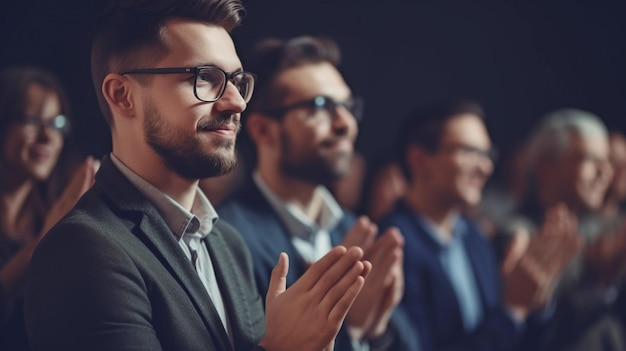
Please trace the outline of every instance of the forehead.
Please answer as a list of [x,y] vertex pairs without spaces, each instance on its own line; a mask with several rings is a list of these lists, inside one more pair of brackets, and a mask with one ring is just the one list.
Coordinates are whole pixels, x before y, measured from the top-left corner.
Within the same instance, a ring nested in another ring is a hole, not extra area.
[[441,142],[453,142],[466,143],[471,145],[478,144],[489,144],[490,140],[484,122],[479,116],[472,114],[459,114],[447,120],[443,126],[441,138]]
[[165,22],[163,33],[163,39],[164,43],[168,49],[168,53],[158,62],[158,66],[166,67],[212,65],[218,66],[226,71],[233,71],[241,69],[241,63],[230,35],[224,28],[210,24],[193,20],[176,18]]
[[274,85],[285,92],[283,103],[287,104],[301,100],[311,98],[320,95],[325,95],[337,100],[344,100],[351,95],[351,91],[347,84],[338,70],[331,64],[327,62],[320,62],[322,63],[307,64],[296,67],[289,68],[279,73],[275,79]]
[[29,85],[26,91],[24,111],[26,115],[40,115],[43,117],[49,117],[58,114],[60,111],[60,101],[58,96],[55,92],[45,88],[35,82],[34,84]]
[[608,157],[610,148],[609,147],[609,141],[607,137],[602,135],[596,134],[583,135],[583,134],[572,132],[570,132],[570,149],[573,153],[580,154],[592,154],[598,156],[604,157]]

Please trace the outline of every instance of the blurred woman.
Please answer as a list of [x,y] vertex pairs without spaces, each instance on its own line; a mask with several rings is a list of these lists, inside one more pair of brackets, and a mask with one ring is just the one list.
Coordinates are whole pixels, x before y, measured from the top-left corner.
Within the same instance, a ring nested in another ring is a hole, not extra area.
[[[21,297],[31,256],[38,242],[55,223],[72,208],[78,199],[92,184],[98,162],[89,157],[77,167],[70,181],[57,180],[53,174],[64,175],[58,167],[70,126],[68,102],[58,82],[50,73],[35,67],[14,67],[0,71],[0,350],[28,350],[23,318]],[[68,184],[62,193],[53,185],[62,183]]]

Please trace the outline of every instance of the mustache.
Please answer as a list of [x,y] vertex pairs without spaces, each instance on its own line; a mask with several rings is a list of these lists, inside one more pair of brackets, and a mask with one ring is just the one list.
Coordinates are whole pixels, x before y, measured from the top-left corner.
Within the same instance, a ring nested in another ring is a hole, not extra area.
[[331,137],[326,139],[321,142],[321,146],[324,147],[329,147],[341,141],[346,140],[354,144],[354,143],[349,137],[343,136],[339,136],[337,137]]
[[232,114],[227,113],[219,115],[217,119],[211,119],[209,118],[200,120],[197,125],[199,130],[207,130],[219,129],[230,125],[234,125],[238,134],[241,129],[240,119],[237,114]]

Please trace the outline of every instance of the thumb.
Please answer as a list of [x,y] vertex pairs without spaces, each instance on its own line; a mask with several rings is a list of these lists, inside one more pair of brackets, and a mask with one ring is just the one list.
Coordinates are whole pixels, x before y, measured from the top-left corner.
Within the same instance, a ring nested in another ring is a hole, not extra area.
[[527,232],[523,231],[518,231],[513,237],[506,251],[504,260],[502,264],[502,270],[505,275],[511,272],[519,260],[523,255],[528,247],[530,239],[530,237]]
[[289,262],[287,253],[281,252],[278,261],[276,265],[273,269],[271,274],[269,286],[266,297],[266,305],[273,301],[277,297],[283,293],[286,289],[286,277],[288,272],[289,266]]

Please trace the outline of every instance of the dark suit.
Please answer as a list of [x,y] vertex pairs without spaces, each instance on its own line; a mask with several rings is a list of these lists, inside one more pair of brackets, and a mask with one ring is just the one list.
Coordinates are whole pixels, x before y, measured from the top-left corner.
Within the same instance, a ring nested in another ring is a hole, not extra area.
[[[218,212],[222,218],[233,224],[249,246],[254,264],[254,273],[256,278],[259,294],[265,297],[268,287],[269,278],[281,252],[286,252],[289,256],[289,270],[287,278],[287,286],[289,286],[305,273],[306,266],[292,243],[288,230],[256,185],[251,182],[236,194],[218,207]],[[418,350],[416,331],[411,329],[408,322],[408,317],[397,309],[392,316],[391,324],[396,332],[396,340],[391,350],[398,351],[406,350],[411,351]],[[355,215],[346,212],[338,223],[330,232],[332,246],[339,245],[347,232],[355,222]],[[336,340],[335,349],[339,351],[352,349],[346,330],[342,328]]]
[[[424,350],[447,350],[482,351],[487,350],[500,351],[518,349],[524,345],[536,345],[539,335],[532,323],[522,328],[518,328],[507,314],[501,303],[501,290],[498,265],[492,248],[476,226],[464,218],[459,219],[465,222],[467,231],[463,237],[463,245],[468,256],[480,295],[483,320],[474,332],[465,332],[460,308],[453,286],[445,272],[439,256],[440,248],[417,219],[414,212],[403,204],[399,204],[395,210],[380,223],[380,230],[392,226],[399,227],[405,238],[404,268],[406,288],[402,304],[419,330]],[[528,351],[537,349],[530,346],[524,346]],[[526,332],[528,336],[523,336],[522,329]]]
[[[194,268],[181,249],[175,237],[155,208],[120,172],[107,156],[99,169],[94,187],[87,192],[72,211],[42,240],[33,257],[25,298],[25,314],[30,343],[37,350],[232,350],[227,334],[209,297]],[[231,326],[236,351],[251,350],[264,334],[265,325],[262,301],[256,292],[249,253],[239,235],[226,222],[218,221],[209,235],[204,239],[210,253]]]

